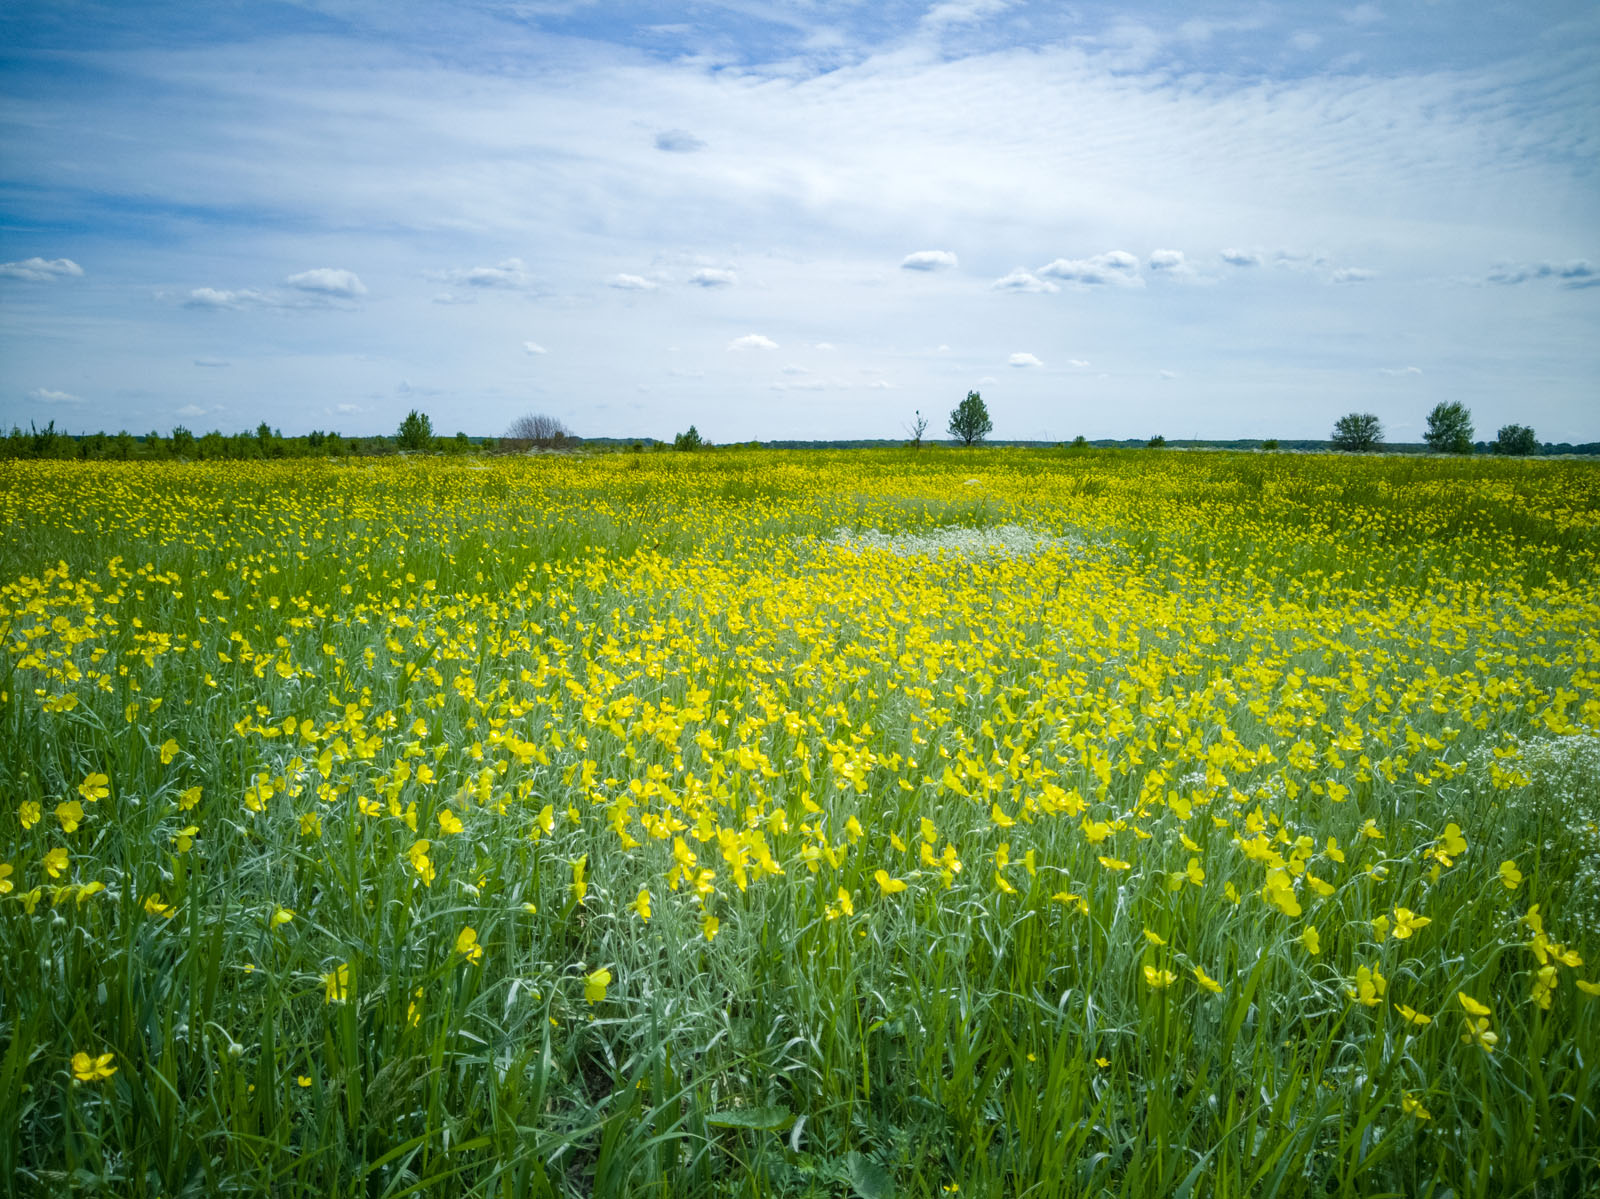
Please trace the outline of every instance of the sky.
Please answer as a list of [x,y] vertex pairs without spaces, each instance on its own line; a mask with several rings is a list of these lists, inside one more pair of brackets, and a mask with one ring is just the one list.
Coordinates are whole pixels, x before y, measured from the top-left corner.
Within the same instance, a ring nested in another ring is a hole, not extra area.
[[1030,3],[1023,0],[713,0],[686,4],[519,0],[215,0],[193,3],[10,0],[0,11],[0,424],[130,432],[255,428],[390,434],[411,408],[430,414],[436,433],[496,436],[524,413],[553,414],[581,436],[668,438],[692,424],[710,441],[900,437],[919,410],[936,436],[968,390],[981,391],[1000,439],[1321,437],[1344,412],[1376,412],[1390,441],[1418,441],[1430,407],[1443,400],[1468,404],[1481,439],[1516,421],[1548,441],[1600,441],[1600,7],[1592,3],[1393,0],[1376,3]]

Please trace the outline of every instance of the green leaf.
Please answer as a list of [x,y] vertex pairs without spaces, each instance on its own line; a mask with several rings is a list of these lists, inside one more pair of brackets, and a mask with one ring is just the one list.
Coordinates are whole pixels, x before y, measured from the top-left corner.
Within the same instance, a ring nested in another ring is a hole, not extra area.
[[859,1199],[893,1199],[896,1192],[893,1181],[888,1172],[856,1151],[851,1151],[844,1160],[849,1181]]
[[707,1117],[707,1123],[713,1127],[728,1128],[743,1128],[767,1131],[781,1131],[788,1128],[794,1120],[793,1114],[784,1106],[751,1107],[710,1113]]

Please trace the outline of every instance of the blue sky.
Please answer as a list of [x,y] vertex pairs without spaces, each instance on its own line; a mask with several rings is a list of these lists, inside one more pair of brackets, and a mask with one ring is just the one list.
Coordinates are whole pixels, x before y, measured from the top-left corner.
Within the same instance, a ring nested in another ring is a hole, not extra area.
[[444,433],[496,434],[527,411],[556,414],[582,435],[669,437],[692,422],[711,440],[899,436],[917,408],[936,426],[970,388],[982,390],[1000,437],[1322,437],[1345,411],[1378,412],[1392,440],[1417,440],[1429,406],[1457,398],[1472,407],[1481,437],[1514,420],[1549,440],[1600,440],[1600,11],[1591,3],[1138,4],[753,2],[617,4],[499,0],[166,4],[20,1],[0,13],[0,422],[87,429],[254,428],[388,432],[415,406]]

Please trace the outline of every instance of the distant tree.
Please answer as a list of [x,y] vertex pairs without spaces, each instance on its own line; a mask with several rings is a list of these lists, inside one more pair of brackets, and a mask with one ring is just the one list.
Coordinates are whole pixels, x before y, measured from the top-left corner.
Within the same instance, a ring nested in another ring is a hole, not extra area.
[[416,451],[432,449],[433,434],[430,417],[416,410],[411,410],[401,423],[397,431],[397,439],[400,449]]
[[929,424],[929,420],[921,415],[920,410],[916,410],[913,421],[908,423],[905,428],[910,438],[911,449],[921,449],[923,436]]
[[1166,444],[1166,438],[1162,435],[1158,434],[1147,440],[1147,448],[1156,449],[1163,448]]
[[1079,434],[1073,440],[1070,444],[1069,448],[1079,450],[1087,448],[1089,443],[1085,435]]
[[170,439],[171,448],[174,455],[185,457],[193,456],[196,439],[191,431],[180,425],[171,430]]
[[947,431],[954,437],[960,439],[963,445],[970,446],[982,441],[992,431],[993,425],[985,405],[978,391],[969,391],[965,399],[951,411]]
[[674,450],[687,451],[693,451],[702,447],[705,443],[693,424],[686,431],[675,435],[673,445]]
[[1458,401],[1438,403],[1428,414],[1424,440],[1430,450],[1437,453],[1468,454],[1472,452],[1473,427],[1470,410]]
[[1530,427],[1518,424],[1511,424],[1501,428],[1491,446],[1491,452],[1497,455],[1520,456],[1530,456],[1539,452],[1534,430]]
[[1347,452],[1372,452],[1382,447],[1383,431],[1379,418],[1373,413],[1350,413],[1336,420],[1331,440],[1333,450]]
[[503,441],[508,449],[549,448],[560,448],[576,438],[559,419],[545,414],[525,414],[513,421],[505,433]]
[[1260,448],[1265,452],[1276,452],[1280,448],[1278,439],[1265,439],[1262,443]]

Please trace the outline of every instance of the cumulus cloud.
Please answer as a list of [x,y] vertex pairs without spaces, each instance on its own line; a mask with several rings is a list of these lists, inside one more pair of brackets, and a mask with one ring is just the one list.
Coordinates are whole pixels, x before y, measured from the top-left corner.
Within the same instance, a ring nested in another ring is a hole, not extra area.
[[654,139],[655,148],[661,151],[673,153],[692,153],[706,148],[707,144],[704,140],[689,132],[681,129],[670,129],[658,132]]
[[958,264],[957,256],[953,252],[942,250],[922,250],[907,255],[900,264],[902,269],[920,271],[933,271],[945,268],[955,268]]
[[1147,263],[1152,272],[1170,278],[1190,278],[1196,274],[1193,266],[1189,264],[1183,251],[1171,249],[1156,249],[1148,256]]
[[211,357],[202,357],[193,359],[193,364],[200,367],[211,368],[223,368],[232,365],[228,360]]
[[737,282],[737,274],[731,270],[711,268],[701,268],[690,275],[689,282],[695,285],[706,288],[714,288],[731,286]]
[[1008,362],[1010,366],[1024,368],[1038,367],[1043,366],[1042,361],[1032,353],[1024,352],[1018,352],[1010,355]]
[[658,285],[654,282],[644,277],[632,274],[620,273],[607,280],[609,286],[623,290],[632,290],[647,291],[657,289]]
[[358,277],[349,270],[333,268],[316,268],[290,276],[285,280],[288,285],[302,291],[333,298],[354,299],[367,294],[367,289]]
[[530,286],[534,280],[521,259],[513,257],[504,260],[495,266],[479,266],[468,268],[457,268],[433,273],[431,277],[444,282],[467,287],[517,289]]
[[529,340],[522,342],[522,347],[527,354],[532,355],[543,355],[547,354],[547,350],[541,345],[533,341]]
[[1055,292],[1060,289],[1056,284],[1042,279],[1022,268],[1018,267],[1008,274],[993,282],[990,287],[995,290],[1028,293]]
[[1219,253],[1223,262],[1236,267],[1251,267],[1261,265],[1262,257],[1258,252],[1237,248],[1226,248]]
[[1038,270],[1039,275],[1085,285],[1102,285],[1141,286],[1143,281],[1139,273],[1139,260],[1133,254],[1119,250],[1113,250],[1085,259],[1073,260],[1058,258]]
[[1499,264],[1487,277],[1488,282],[1503,285],[1513,285],[1539,279],[1553,278],[1559,280],[1561,286],[1572,288],[1590,287],[1600,284],[1600,276],[1587,260],[1578,259],[1563,263],[1544,262],[1524,264]]
[[60,404],[64,403],[73,404],[83,402],[81,397],[65,391],[40,387],[28,393],[28,399],[49,404]]
[[1376,272],[1370,269],[1353,267],[1335,269],[1331,277],[1333,283],[1356,283],[1369,281],[1376,276]]
[[772,350],[779,348],[778,343],[763,335],[752,333],[734,339],[727,344],[727,350],[734,351],[751,349]]
[[49,282],[70,277],[83,277],[84,269],[71,259],[63,258],[48,260],[38,257],[31,257],[24,260],[0,264],[0,276],[35,282]]

